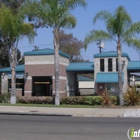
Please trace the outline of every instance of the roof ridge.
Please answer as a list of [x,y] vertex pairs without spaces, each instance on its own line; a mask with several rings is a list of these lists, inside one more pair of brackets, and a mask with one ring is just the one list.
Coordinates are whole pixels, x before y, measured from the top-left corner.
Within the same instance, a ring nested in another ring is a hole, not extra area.
[[[109,57],[117,57],[118,56],[117,51],[109,51],[105,52],[96,54],[93,55],[94,58]],[[127,58],[130,62],[130,58],[128,54],[123,52],[122,53],[122,57],[127,57]]]
[[[99,54],[110,53],[110,52],[117,53],[117,51],[115,51],[111,50],[113,51],[108,51],[100,53],[97,53],[94,55]],[[128,53],[123,52],[121,53],[124,54],[122,53],[126,54]]]

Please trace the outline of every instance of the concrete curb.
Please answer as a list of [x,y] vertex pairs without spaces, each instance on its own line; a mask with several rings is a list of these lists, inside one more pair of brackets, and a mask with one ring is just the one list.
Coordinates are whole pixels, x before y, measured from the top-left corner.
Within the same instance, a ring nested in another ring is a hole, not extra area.
[[0,115],[18,115],[31,116],[61,116],[70,117],[74,117],[72,115],[66,114],[49,114],[41,113],[37,113],[23,112],[0,112]]

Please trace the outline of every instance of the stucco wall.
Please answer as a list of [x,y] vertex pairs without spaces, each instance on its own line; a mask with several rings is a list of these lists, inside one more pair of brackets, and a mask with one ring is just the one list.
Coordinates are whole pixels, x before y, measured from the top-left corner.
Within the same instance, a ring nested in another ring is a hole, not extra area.
[[90,96],[94,95],[94,88],[80,88],[79,91],[80,91],[80,95],[85,96],[87,96],[92,95]]
[[[37,55],[35,56],[25,56],[25,65],[35,65],[40,64],[38,65],[43,64],[54,64],[54,55]],[[69,64],[69,59],[61,56],[59,58],[59,62],[61,65],[68,66]]]
[[79,88],[94,88],[94,81],[79,81]]
[[[122,65],[124,76],[123,91],[124,93],[126,91],[128,83],[128,73],[127,68],[129,60],[128,61],[127,57],[122,57]],[[96,58],[94,58],[94,77],[96,80],[97,73],[102,71],[100,71],[100,58]],[[112,57],[112,72],[119,72],[117,71],[116,70],[116,58],[118,57]],[[108,58],[101,58],[102,59],[104,59],[104,69],[105,71],[103,72],[108,72],[108,59],[111,58],[111,57],[106,57]],[[97,85],[95,82],[95,90],[97,93]],[[123,63],[124,62],[126,63]]]

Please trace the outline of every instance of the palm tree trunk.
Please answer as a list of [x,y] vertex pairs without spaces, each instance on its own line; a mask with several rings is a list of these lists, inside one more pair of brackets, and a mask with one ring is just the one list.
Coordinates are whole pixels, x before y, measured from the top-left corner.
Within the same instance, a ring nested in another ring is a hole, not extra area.
[[55,73],[55,105],[60,105],[60,101],[59,90],[59,39],[58,32],[59,30],[58,29],[54,29],[53,33],[54,35],[54,49],[55,53],[54,57],[55,67],[54,65],[55,71],[54,69]]
[[122,81],[122,53],[121,44],[118,40],[117,48],[118,58],[118,83],[119,97],[120,105],[123,105],[123,97],[122,84],[123,84]]
[[16,66],[16,50],[14,46],[15,45],[12,45],[11,50],[11,57],[10,61],[11,69],[11,76],[12,74],[11,79],[11,90],[10,103],[12,104],[16,104],[16,70],[15,72]]

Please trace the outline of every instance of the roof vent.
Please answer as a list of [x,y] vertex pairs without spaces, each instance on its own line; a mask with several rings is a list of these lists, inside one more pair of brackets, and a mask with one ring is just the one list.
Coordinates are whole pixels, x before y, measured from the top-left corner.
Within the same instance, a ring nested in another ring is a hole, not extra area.
[[39,47],[38,46],[33,46],[34,48],[33,52],[34,51],[39,50]]

